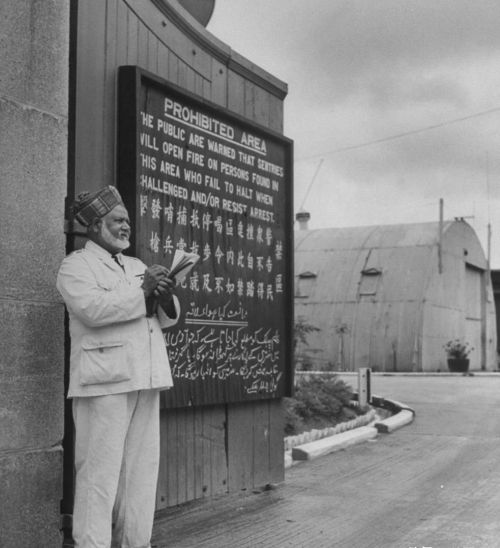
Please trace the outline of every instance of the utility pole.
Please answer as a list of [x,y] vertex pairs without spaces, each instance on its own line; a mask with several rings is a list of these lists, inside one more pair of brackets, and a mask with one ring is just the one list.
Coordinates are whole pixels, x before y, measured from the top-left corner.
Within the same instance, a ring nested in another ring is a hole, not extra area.
[[322,158],[319,163],[313,176],[309,184],[308,188],[304,197],[301,205],[299,209],[299,212],[303,210],[304,205],[308,197],[309,193],[316,178],[323,163],[324,159]]
[[442,263],[442,251],[443,229],[444,202],[442,197],[439,201],[439,227],[438,250],[438,271],[441,275],[443,270]]
[[491,273],[491,239],[492,237],[491,224],[492,223],[488,222],[487,229],[487,263],[488,279],[490,279]]

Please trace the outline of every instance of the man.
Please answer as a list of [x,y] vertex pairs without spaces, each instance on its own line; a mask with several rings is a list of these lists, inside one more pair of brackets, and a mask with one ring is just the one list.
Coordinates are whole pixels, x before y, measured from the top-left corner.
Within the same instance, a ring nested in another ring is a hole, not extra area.
[[[73,519],[73,535],[76,548],[149,548],[153,522],[159,459],[159,391],[173,385],[162,329],[177,322],[179,311],[178,299],[173,295],[174,283],[168,277],[168,269],[157,264],[148,268],[138,259],[125,256],[120,253],[129,247],[130,225],[128,213],[116,188],[109,186],[93,194],[85,193],[79,196],[72,208],[76,219],[87,228],[88,241],[83,249],[74,252],[63,260],[57,279],[57,287],[65,302],[69,315],[71,345],[69,397],[73,399],[73,413],[76,433],[75,450],[76,485]],[[146,302],[153,299],[158,303],[152,315],[147,313]]]

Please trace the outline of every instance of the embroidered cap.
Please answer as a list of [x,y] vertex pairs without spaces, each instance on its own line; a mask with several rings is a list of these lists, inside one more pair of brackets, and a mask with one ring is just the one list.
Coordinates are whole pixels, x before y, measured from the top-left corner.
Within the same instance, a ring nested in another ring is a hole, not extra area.
[[117,189],[110,185],[93,193],[85,192],[80,193],[76,199],[72,207],[73,215],[83,226],[88,227],[94,218],[101,218],[118,205],[123,205],[122,199]]

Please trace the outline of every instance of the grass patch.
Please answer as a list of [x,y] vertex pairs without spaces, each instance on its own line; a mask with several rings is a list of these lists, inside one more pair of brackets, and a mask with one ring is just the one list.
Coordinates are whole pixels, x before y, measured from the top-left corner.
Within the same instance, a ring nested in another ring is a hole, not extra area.
[[352,404],[353,390],[348,384],[334,376],[326,378],[312,376],[298,379],[294,396],[290,398],[284,398],[285,421],[284,436],[296,435],[312,429],[321,429],[356,418],[360,413],[357,407]]

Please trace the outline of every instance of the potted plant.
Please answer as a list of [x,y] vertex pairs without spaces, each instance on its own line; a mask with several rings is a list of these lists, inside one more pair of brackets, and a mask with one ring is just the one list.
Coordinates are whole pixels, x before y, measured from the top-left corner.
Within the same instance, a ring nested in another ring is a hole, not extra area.
[[448,367],[451,372],[467,372],[469,367],[469,361],[468,356],[474,348],[467,342],[463,342],[459,339],[454,339],[447,342],[444,347],[448,357]]

